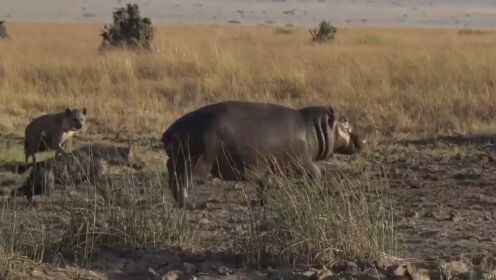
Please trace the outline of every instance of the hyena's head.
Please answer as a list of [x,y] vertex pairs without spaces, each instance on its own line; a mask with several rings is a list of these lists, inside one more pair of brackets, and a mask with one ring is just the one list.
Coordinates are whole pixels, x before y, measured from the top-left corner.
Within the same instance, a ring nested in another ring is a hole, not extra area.
[[65,130],[71,131],[80,130],[84,126],[86,119],[87,112],[86,108],[79,109],[75,109],[71,110],[72,109],[67,108],[64,113],[63,125]]

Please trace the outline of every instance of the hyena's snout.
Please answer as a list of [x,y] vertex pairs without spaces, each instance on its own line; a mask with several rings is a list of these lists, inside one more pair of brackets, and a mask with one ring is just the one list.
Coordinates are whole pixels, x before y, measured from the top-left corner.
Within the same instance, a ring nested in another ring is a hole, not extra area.
[[81,129],[84,125],[84,120],[77,119],[73,119],[72,125],[73,129],[77,130]]

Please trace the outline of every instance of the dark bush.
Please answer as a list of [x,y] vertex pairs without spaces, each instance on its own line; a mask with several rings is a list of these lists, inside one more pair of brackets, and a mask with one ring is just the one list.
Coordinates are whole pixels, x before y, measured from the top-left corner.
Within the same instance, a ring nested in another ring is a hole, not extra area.
[[5,25],[5,21],[1,21],[0,19],[0,38],[8,38],[9,36],[7,32],[6,26]]
[[141,17],[138,5],[136,4],[127,4],[126,7],[120,8],[113,12],[113,23],[110,25],[105,25],[104,29],[101,34],[102,38],[101,49],[105,49],[111,47],[121,47],[133,49],[151,49],[151,42],[153,38],[153,27],[150,18],[146,17]]
[[323,20],[319,25],[319,27],[315,29],[309,31],[314,42],[322,43],[328,41],[332,41],[335,37],[336,32],[337,34],[337,29],[335,26],[331,25],[329,21],[327,21]]

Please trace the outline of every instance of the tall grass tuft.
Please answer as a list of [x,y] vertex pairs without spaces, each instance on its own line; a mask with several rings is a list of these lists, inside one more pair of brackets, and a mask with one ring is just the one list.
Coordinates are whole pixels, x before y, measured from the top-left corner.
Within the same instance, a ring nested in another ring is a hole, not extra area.
[[[184,210],[172,208],[168,193],[163,185],[163,174],[153,171],[140,174],[124,170],[120,175],[110,174],[103,180],[94,185],[86,184],[80,185],[58,186],[60,192],[50,197],[35,197],[35,206],[26,205],[23,197],[10,202],[3,202],[0,211],[0,251],[6,255],[26,256],[36,261],[58,263],[67,258],[75,258],[76,264],[85,267],[90,265],[99,249],[106,246],[134,249],[139,248],[162,248],[172,246],[179,246],[183,248],[191,248],[197,245],[196,227],[189,222],[189,214]],[[0,269],[2,261],[0,253]]]
[[346,260],[351,261],[363,260],[377,261],[386,260],[388,256],[398,254],[394,228],[393,215],[387,182],[374,183],[365,176],[355,179],[338,178],[338,174],[331,174],[321,181],[308,178],[299,179],[293,178],[278,178],[269,182],[264,212],[256,219],[252,219],[252,223],[247,226],[247,235],[238,236],[234,249],[241,253],[248,262],[262,265],[303,263],[312,264]]

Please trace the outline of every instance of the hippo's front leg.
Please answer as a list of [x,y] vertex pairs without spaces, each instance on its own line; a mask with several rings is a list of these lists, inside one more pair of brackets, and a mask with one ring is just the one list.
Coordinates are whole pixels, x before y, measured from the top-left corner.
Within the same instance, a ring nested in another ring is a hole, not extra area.
[[320,169],[315,162],[310,159],[306,159],[308,160],[304,161],[304,167],[309,177],[313,178],[311,179],[315,179],[319,180],[322,178],[321,171]]

